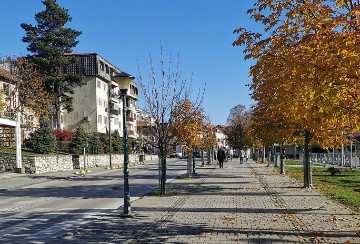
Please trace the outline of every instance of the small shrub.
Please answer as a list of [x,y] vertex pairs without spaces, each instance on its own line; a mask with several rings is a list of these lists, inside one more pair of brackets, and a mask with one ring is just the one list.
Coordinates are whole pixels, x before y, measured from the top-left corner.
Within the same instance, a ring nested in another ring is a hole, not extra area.
[[338,168],[332,167],[330,167],[327,169],[328,173],[329,171],[331,175],[334,176],[337,174],[340,174],[340,169]]
[[76,130],[74,134],[73,138],[69,145],[69,149],[71,153],[78,154],[82,154],[83,150],[82,145],[88,143],[88,138],[84,130],[80,125]]
[[39,128],[34,132],[30,134],[29,138],[24,141],[25,146],[30,150],[33,152],[46,154],[54,152],[56,148],[56,138],[53,133],[51,127],[50,129],[49,121],[41,117],[39,121]]
[[73,131],[68,131],[59,129],[55,129],[53,132],[53,133],[56,137],[57,141],[71,141],[73,139],[74,133]]

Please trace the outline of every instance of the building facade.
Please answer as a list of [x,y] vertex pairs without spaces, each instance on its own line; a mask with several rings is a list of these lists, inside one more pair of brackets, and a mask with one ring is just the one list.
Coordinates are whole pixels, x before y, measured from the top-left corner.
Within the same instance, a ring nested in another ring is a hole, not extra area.
[[[16,120],[17,112],[20,112],[21,133],[22,141],[32,132],[33,132],[38,125],[38,121],[32,112],[28,109],[21,106],[17,84],[20,80],[10,72],[9,66],[5,65],[1,65],[0,68],[0,118],[8,119],[12,120]],[[0,124],[0,147],[15,147],[15,131],[14,127],[8,126],[9,125]]]
[[217,125],[215,128],[215,135],[217,142],[217,149],[224,147],[227,148],[229,147],[227,140],[227,137],[224,132],[226,127],[222,125]]
[[[112,76],[122,71],[96,53],[69,53],[65,56],[74,56],[78,60],[77,64],[67,68],[66,73],[79,74],[84,75],[85,85],[74,87],[73,102],[73,111],[69,113],[64,111],[61,116],[61,127],[65,130],[73,130],[81,125],[87,133],[106,133],[110,129],[112,132],[118,130],[121,136],[123,135],[122,126],[123,106],[122,101],[119,97],[120,93],[117,84],[111,80]],[[136,83],[132,81],[126,97],[126,119],[128,136],[132,138],[137,138],[136,120],[137,115],[136,110],[136,102],[139,98],[138,87]]]

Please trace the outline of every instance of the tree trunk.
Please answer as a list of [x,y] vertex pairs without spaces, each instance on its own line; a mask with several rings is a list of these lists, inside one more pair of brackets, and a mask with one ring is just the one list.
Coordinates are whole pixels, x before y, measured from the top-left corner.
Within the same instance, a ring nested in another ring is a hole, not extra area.
[[202,164],[200,165],[204,166],[205,165],[204,154],[204,150],[201,150],[201,160]]
[[267,152],[268,150],[267,155],[267,166],[270,167],[271,163],[271,148],[269,145]]
[[265,163],[266,150],[264,145],[263,147],[263,152],[262,159],[262,163]]
[[61,115],[61,96],[60,87],[56,84],[54,84],[54,90],[57,96],[56,98],[55,105],[55,112],[56,124],[56,128],[54,129],[61,129],[60,117]]
[[210,164],[212,161],[212,150],[208,150],[207,164]]
[[192,174],[192,153],[190,153],[188,154],[187,163],[187,168],[188,178],[191,178]]
[[166,156],[161,156],[160,159],[160,184],[159,195],[165,195],[166,193]]
[[304,160],[303,164],[304,178],[304,187],[307,188],[311,188],[312,186],[312,176],[310,158],[310,147],[311,135],[309,131],[305,131],[304,140]]
[[280,149],[281,153],[280,160],[280,174],[285,174],[285,166],[284,162],[285,154],[285,146],[283,145],[281,145]]

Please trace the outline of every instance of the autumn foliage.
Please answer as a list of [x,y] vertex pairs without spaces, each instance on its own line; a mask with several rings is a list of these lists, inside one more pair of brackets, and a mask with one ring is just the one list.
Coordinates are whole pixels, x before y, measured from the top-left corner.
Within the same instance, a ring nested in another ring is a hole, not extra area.
[[53,132],[53,133],[55,136],[57,141],[71,141],[73,139],[74,133],[73,131],[68,131],[60,129],[55,129]]
[[38,116],[45,115],[49,115],[50,111],[51,97],[48,93],[43,86],[43,79],[32,64],[26,63],[21,57],[14,62],[15,68],[14,72],[19,79],[17,84],[17,88],[19,93],[19,97],[21,102],[24,107],[29,108]]
[[[360,45],[359,18],[360,10],[358,1],[323,0],[309,1],[282,0],[278,1],[258,0],[248,12],[254,20],[264,26],[265,33],[258,33],[249,31],[244,28],[240,28],[234,31],[239,35],[234,44],[245,46],[245,59],[254,59],[257,63],[250,69],[250,75],[254,78],[250,88],[253,92],[251,97],[257,102],[254,108],[254,125],[260,139],[276,142],[285,142],[299,143],[299,138],[302,138],[302,145],[308,145],[316,143],[324,147],[337,147],[348,140],[342,134],[355,134],[359,132],[359,101],[360,89],[359,85]],[[305,182],[306,187],[310,182]]]
[[204,128],[204,121],[205,117],[202,108],[194,107],[193,103],[189,100],[184,100],[180,102],[172,113],[173,123],[171,128],[176,138],[176,142],[179,144],[184,145],[183,148],[187,153],[191,152],[194,149],[203,147],[202,142],[202,132]]

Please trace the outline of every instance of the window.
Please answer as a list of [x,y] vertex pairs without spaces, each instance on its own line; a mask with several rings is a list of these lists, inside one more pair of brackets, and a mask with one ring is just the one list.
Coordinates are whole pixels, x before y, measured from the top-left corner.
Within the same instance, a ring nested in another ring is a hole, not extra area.
[[99,80],[97,80],[97,87],[100,88],[101,88],[101,81]]
[[60,117],[60,121],[62,125],[64,123],[64,119],[62,114]]
[[109,67],[106,63],[105,66],[105,72],[109,74]]
[[17,106],[16,101],[16,95],[17,94],[13,93],[12,98],[13,107],[16,107]]
[[8,96],[10,95],[10,85],[6,83],[3,83],[3,90],[5,95]]
[[100,115],[98,115],[98,123],[100,123],[101,125],[102,121],[102,116]]
[[100,106],[101,108],[102,104],[102,101],[99,97],[98,102],[98,106]]
[[100,68],[103,72],[104,70],[104,64],[101,60],[100,62]]
[[104,124],[108,124],[107,117],[104,116]]

